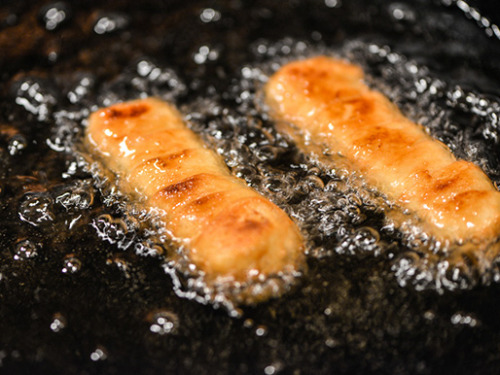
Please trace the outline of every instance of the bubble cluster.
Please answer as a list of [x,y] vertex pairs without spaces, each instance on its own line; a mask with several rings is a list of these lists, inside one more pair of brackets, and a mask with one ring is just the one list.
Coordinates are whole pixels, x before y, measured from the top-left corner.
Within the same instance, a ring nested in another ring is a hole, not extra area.
[[89,96],[93,89],[95,85],[95,77],[90,74],[82,74],[73,86],[66,95],[68,99],[71,103],[76,103],[81,102],[85,98]]
[[51,31],[55,31],[59,29],[64,23],[68,22],[71,17],[72,13],[70,7],[67,3],[63,2],[56,2],[45,6],[41,8],[40,13],[40,20],[44,26],[46,30]]
[[452,324],[457,325],[466,325],[464,326],[474,327],[481,323],[480,322],[475,316],[474,318],[474,314],[469,314],[461,312],[456,312],[458,313],[453,314],[450,319]]
[[61,331],[66,328],[67,324],[67,321],[65,317],[60,313],[56,313],[53,315],[53,319],[50,324],[50,328],[53,332],[57,333]]
[[63,266],[61,270],[62,273],[69,274],[73,274],[79,271],[82,266],[82,262],[75,256],[72,254],[68,254],[63,261]]
[[9,141],[7,148],[10,155],[13,156],[20,154],[28,145],[26,138],[23,135],[20,134],[12,136],[12,137]]
[[205,23],[216,22],[220,20],[221,18],[221,13],[218,11],[212,8],[206,8],[201,11],[200,16],[200,20]]
[[1,144],[8,152],[9,156],[14,156],[22,153],[22,152],[28,145],[26,138],[20,131],[13,126],[5,124],[0,124],[0,140]]
[[160,311],[153,312],[148,315],[147,319],[150,324],[149,331],[155,334],[162,335],[174,334],[177,332],[179,325],[179,317],[174,313],[165,309]]
[[66,211],[76,211],[89,209],[93,205],[95,192],[91,180],[76,180],[64,185],[56,187],[52,189],[52,194],[55,195],[55,203],[60,204]]
[[16,243],[13,256],[14,260],[25,260],[37,257],[40,246],[36,243],[31,240],[27,239],[23,239]]
[[48,224],[50,222],[54,221],[55,215],[53,211],[53,200],[48,192],[29,192],[24,195],[20,202],[18,214],[21,220],[35,226],[40,226]]
[[42,79],[36,78],[30,78],[28,77],[15,83],[13,87],[16,92],[15,102],[29,113],[35,115],[38,121],[50,121],[55,104],[59,101],[55,90],[49,83]]
[[135,220],[127,220],[127,217],[123,218],[119,217],[115,218],[108,214],[102,214],[93,221],[92,226],[95,228],[98,235],[101,239],[112,244],[116,244],[119,249],[125,250],[133,245],[136,235]]
[[447,6],[451,6],[453,4],[459,9],[468,17],[473,19],[477,24],[479,26],[485,30],[486,35],[500,39],[500,30],[499,26],[491,22],[491,20],[483,15],[478,9],[470,5],[467,1],[461,0],[441,0],[442,3]]
[[194,54],[193,59],[197,64],[203,64],[208,61],[216,61],[218,58],[220,53],[218,48],[210,47],[206,45],[202,45],[204,46],[199,47],[198,51]]
[[104,347],[100,346],[98,346],[90,355],[90,359],[95,362],[100,361],[106,360],[108,356],[107,351]]
[[129,22],[129,19],[127,15],[122,13],[107,13],[105,14],[101,14],[97,19],[93,28],[94,32],[99,35],[112,33],[126,28]]
[[53,151],[60,152],[69,152],[74,149],[74,144],[81,135],[81,130],[76,119],[80,120],[83,116],[87,116],[89,112],[87,111],[83,111],[83,115],[78,115],[72,112],[70,113],[66,111],[62,111],[54,114],[57,127],[54,128],[50,137],[46,139],[46,143]]
[[123,73],[117,76],[114,80],[103,85],[100,89],[101,94],[98,99],[100,106],[108,106],[117,102],[122,101],[153,96],[157,97],[170,101],[174,101],[185,93],[187,88],[183,81],[174,70],[168,67],[158,64],[148,57],[138,59],[136,63],[132,65]]

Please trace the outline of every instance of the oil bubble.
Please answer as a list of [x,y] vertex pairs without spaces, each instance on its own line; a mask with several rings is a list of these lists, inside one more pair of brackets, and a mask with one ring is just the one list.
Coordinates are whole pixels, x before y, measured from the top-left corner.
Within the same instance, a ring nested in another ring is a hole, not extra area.
[[55,217],[54,213],[52,212],[53,208],[53,200],[47,192],[32,192],[24,195],[24,196],[21,200],[18,213],[21,220],[34,226],[38,226],[54,221]]
[[104,14],[101,14],[97,20],[95,24],[93,29],[95,33],[100,35],[105,34],[111,33],[116,31],[121,30],[127,27],[129,23],[129,18],[126,14],[120,13],[108,13]]
[[380,236],[378,232],[374,228],[368,227],[363,227],[356,230],[354,234],[354,244],[359,248],[365,251],[373,252],[379,250],[379,244]]
[[50,31],[54,31],[58,29],[62,25],[70,19],[71,15],[71,10],[68,4],[64,2],[57,2],[45,6],[41,8],[39,17],[40,21],[44,26],[46,30]]
[[74,210],[85,210],[91,207],[94,201],[94,189],[90,180],[76,180],[66,185],[58,186],[52,189],[52,195],[55,195],[55,202],[64,207],[67,211]]
[[147,240],[145,241],[139,242],[134,245],[134,250],[137,255],[144,256],[160,256],[165,254],[165,250],[163,246],[162,245],[157,243],[153,243],[152,241]]
[[200,14],[200,20],[205,23],[215,22],[219,21],[221,17],[221,13],[219,11],[215,10],[212,8],[204,8]]
[[416,16],[414,11],[411,7],[406,4],[400,3],[392,3],[389,7],[389,12],[392,17],[395,21],[406,21],[411,22],[415,21]]
[[160,310],[149,313],[146,319],[150,324],[149,330],[155,334],[162,335],[175,334],[179,327],[179,318],[176,314],[171,311],[165,310]]
[[342,4],[341,0],[324,0],[325,5],[329,8],[337,8],[341,6]]
[[137,222],[133,221],[127,219],[127,215],[123,217],[119,217],[115,218],[108,214],[103,214],[92,221],[92,225],[96,230],[99,237],[104,240],[112,244],[116,244],[120,249],[125,250],[134,244],[134,240],[136,237],[135,229],[132,224]]
[[284,366],[282,362],[276,361],[269,365],[264,368],[264,374],[267,375],[273,375],[277,374],[282,370]]
[[205,63],[208,61],[213,61],[217,60],[220,54],[220,49],[216,47],[212,47],[205,45],[199,47],[198,51],[194,54],[193,58],[196,64],[200,64],[200,65]]
[[74,256],[74,254],[68,254],[63,261],[63,266],[61,270],[62,273],[69,274],[73,274],[77,272],[81,269],[82,263],[79,259]]
[[425,319],[430,321],[435,319],[436,314],[435,312],[431,310],[427,310],[424,314],[424,317]]
[[259,325],[255,330],[255,334],[260,337],[267,335],[268,331],[268,328],[264,325]]
[[334,348],[339,345],[339,342],[336,340],[330,337],[328,337],[325,341],[325,345],[330,348]]
[[453,314],[450,319],[451,323],[455,325],[462,325],[471,327],[475,327],[479,325],[480,321],[472,314],[462,312],[458,312],[454,314]]
[[74,86],[67,94],[68,100],[72,103],[76,103],[82,101],[89,93],[93,89],[95,85],[95,76],[88,74],[83,74],[78,80]]
[[417,253],[411,252],[406,252],[401,254],[394,260],[391,268],[394,273],[399,285],[403,287],[410,283],[413,278],[418,274],[418,270],[421,259]]
[[67,325],[67,321],[65,317],[60,313],[56,313],[53,315],[53,319],[50,325],[50,329],[55,333],[59,332],[64,329]]
[[46,139],[46,144],[53,150],[57,152],[71,151],[76,138],[80,135],[81,131],[77,121],[73,118],[66,117],[68,115],[65,111],[61,111],[54,114],[57,126],[52,129],[52,135]]
[[100,361],[106,360],[108,355],[107,352],[107,351],[104,347],[100,346],[98,346],[90,355],[90,359],[95,362]]
[[35,258],[38,254],[39,246],[38,244],[28,239],[24,239],[16,242],[13,258],[16,260],[23,260]]
[[18,155],[23,150],[27,147],[28,143],[26,139],[23,135],[19,134],[16,134],[10,139],[7,147],[8,151],[11,156]]

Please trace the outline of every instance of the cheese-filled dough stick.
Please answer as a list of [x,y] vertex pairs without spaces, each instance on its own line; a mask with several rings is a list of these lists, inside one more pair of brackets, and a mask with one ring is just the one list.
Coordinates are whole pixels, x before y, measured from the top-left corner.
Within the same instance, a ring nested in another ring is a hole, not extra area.
[[[187,250],[187,258],[204,273],[207,284],[220,283],[243,283],[254,280],[264,280],[269,276],[294,273],[302,268],[304,262],[303,241],[298,229],[286,213],[231,174],[220,156],[206,147],[198,136],[187,127],[177,110],[173,106],[154,98],[148,98],[114,105],[97,111],[91,115],[86,132],[86,143],[91,152],[98,156],[110,170],[119,176],[121,189],[144,198],[146,206],[162,209],[166,214],[165,225],[174,238],[182,242]],[[255,302],[268,296],[256,295],[244,298],[246,302]]]
[[265,87],[265,97],[271,113],[278,121],[291,124],[304,136],[312,142],[322,145],[346,158],[368,183],[404,209],[410,209],[418,218],[425,231],[440,241],[459,244],[497,241],[500,231],[500,194],[482,170],[472,163],[456,159],[447,147],[427,134],[422,127],[409,120],[382,94],[369,88],[363,81],[363,71],[358,67],[341,60],[321,56],[286,64],[271,77]]

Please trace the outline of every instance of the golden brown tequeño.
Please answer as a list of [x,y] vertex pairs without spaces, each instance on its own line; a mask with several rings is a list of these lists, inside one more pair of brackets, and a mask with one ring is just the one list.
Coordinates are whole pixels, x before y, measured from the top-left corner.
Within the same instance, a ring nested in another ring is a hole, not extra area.
[[290,124],[310,140],[340,154],[347,159],[368,183],[403,208],[410,210],[418,216],[424,229],[438,240],[453,243],[496,241],[500,233],[500,194],[482,170],[472,163],[462,160],[457,160],[446,146],[429,136],[421,126],[410,121],[382,94],[369,88],[363,81],[363,72],[359,67],[339,59],[322,56],[287,63],[271,76],[265,87],[265,97],[271,113],[277,120]]
[[86,143],[89,150],[100,158],[108,168],[119,176],[120,186],[124,191],[142,196],[147,206],[164,210],[166,227],[175,239],[181,241],[187,250],[189,260],[204,272],[207,283],[228,282],[245,282],[260,277],[299,271],[304,263],[303,241],[297,227],[285,212],[250,188],[241,180],[231,175],[221,157],[204,145],[200,138],[187,127],[179,113],[173,106],[154,97],[118,104],[96,111],[91,115],[86,132]]

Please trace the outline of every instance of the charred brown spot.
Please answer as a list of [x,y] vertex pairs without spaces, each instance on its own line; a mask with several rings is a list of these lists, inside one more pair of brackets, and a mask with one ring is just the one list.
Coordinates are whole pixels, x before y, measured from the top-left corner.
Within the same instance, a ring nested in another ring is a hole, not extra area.
[[148,105],[144,104],[130,104],[126,105],[117,107],[112,107],[105,110],[107,117],[111,119],[122,118],[130,118],[137,117],[145,113],[150,109]]
[[164,156],[152,158],[145,161],[137,168],[143,168],[144,166],[155,165],[160,168],[166,169],[177,165],[179,160],[180,159],[185,157],[190,154],[192,150],[188,149],[183,150],[177,153],[169,154]]
[[172,185],[170,185],[162,189],[161,191],[163,195],[173,195],[181,193],[186,191],[193,190],[194,187],[198,180],[196,175],[192,177],[188,178],[188,179]]
[[445,190],[446,189],[454,185],[458,182],[459,178],[459,176],[455,176],[447,179],[438,180],[434,185],[434,190],[439,191]]
[[258,221],[250,219],[247,219],[241,223],[240,230],[245,231],[258,231],[264,229],[265,225],[262,221]]
[[185,149],[177,153],[170,154],[164,157],[163,158],[163,159],[171,161],[173,160],[177,160],[184,157],[188,156],[191,152],[193,150],[189,149]]
[[343,101],[344,104],[349,104],[353,106],[354,106],[355,110],[358,115],[365,116],[373,112],[374,110],[374,102],[365,98],[361,97],[357,98]]
[[166,197],[183,194],[189,194],[198,187],[206,183],[210,176],[205,174],[197,174],[186,179],[178,183],[173,184],[166,187],[160,190],[157,194]]
[[405,157],[407,148],[411,146],[415,142],[415,138],[409,137],[400,131],[394,130],[390,131],[385,128],[377,126],[366,135],[360,138],[355,141],[355,146],[368,150],[374,151],[377,150],[385,150],[389,151],[393,154],[394,160],[398,160],[401,157]]
[[214,202],[218,202],[220,197],[222,196],[222,193],[218,192],[206,195],[197,199],[192,202],[192,205],[197,206],[199,207],[208,205]]
[[[410,174],[409,178],[411,179],[413,184],[417,184],[423,187],[421,188],[427,192],[429,192],[429,187],[425,188],[425,186],[431,184],[433,178],[429,170],[427,169],[421,169],[411,174]],[[414,191],[416,190],[410,190],[412,191],[407,191],[402,194],[405,196],[414,196],[416,192]]]
[[313,80],[325,78],[329,75],[327,71],[314,68],[310,67],[293,67],[289,69],[289,74],[292,76],[303,78],[307,78],[309,80]]
[[375,129],[366,136],[360,139],[357,143],[358,143],[363,146],[365,146],[369,148],[373,147],[380,148],[383,142],[383,140],[387,140],[387,139],[390,135],[390,133],[385,129],[378,127],[375,128]]
[[470,190],[465,192],[458,194],[451,200],[452,204],[450,207],[451,211],[459,210],[468,206],[472,204],[476,204],[486,197],[490,193],[482,190]]
[[431,180],[432,178],[432,176],[429,170],[427,169],[423,169],[419,171],[418,170],[417,176],[422,179]]
[[352,101],[361,99],[360,97],[360,93],[359,89],[355,88],[343,88],[335,89],[333,97],[336,99],[345,101],[352,100]]

